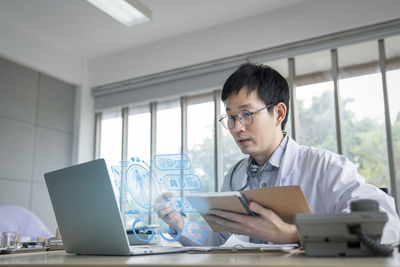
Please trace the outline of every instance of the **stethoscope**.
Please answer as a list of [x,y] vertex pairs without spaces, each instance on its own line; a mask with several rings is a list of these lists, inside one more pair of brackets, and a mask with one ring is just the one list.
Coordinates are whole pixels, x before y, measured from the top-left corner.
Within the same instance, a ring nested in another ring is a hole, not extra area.
[[[263,169],[265,165],[263,165],[263,167],[255,173],[252,173],[250,170],[250,162],[251,162],[253,158],[251,157],[252,158],[248,159],[245,158],[236,163],[232,170],[231,174],[230,175],[230,180],[229,184],[230,188],[230,191],[242,191],[247,188],[250,184],[250,178],[257,176],[258,173]],[[232,185],[233,177],[233,176],[235,172],[238,167],[244,160],[248,160],[249,161],[248,166],[246,172],[247,173],[246,184],[238,190],[234,190]]]
[[[250,178],[254,177],[264,168],[265,164],[262,166],[263,167],[256,172],[258,173],[252,174],[252,173],[249,168],[251,164],[250,163],[253,159],[252,155],[251,158],[247,160],[249,160],[248,166],[246,171],[247,175],[246,183],[243,187],[238,190],[236,190],[237,191],[242,191],[247,188],[250,184]],[[246,158],[243,159],[236,163],[231,172],[229,185],[230,187],[230,191],[235,191],[235,190],[233,188],[232,185],[233,176],[235,172],[238,167]],[[284,138],[287,134],[284,130],[283,132]]]

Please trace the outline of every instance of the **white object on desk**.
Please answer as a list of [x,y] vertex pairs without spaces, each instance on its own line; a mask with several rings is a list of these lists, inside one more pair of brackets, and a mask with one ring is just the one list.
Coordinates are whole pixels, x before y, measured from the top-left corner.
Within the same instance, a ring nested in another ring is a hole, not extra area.
[[223,247],[230,248],[228,247],[237,248],[261,248],[267,250],[288,250],[293,249],[298,247],[298,244],[274,244],[256,243],[252,243],[241,240],[236,236],[238,235],[231,235],[229,239],[222,245],[219,247]]

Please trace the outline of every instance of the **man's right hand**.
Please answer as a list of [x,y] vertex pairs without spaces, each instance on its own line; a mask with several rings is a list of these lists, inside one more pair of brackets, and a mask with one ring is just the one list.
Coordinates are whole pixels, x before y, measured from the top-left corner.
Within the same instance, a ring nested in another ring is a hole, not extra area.
[[172,228],[176,231],[178,232],[178,231],[182,232],[184,228],[184,219],[182,215],[171,207],[170,202],[169,203],[170,198],[174,196],[172,192],[168,192],[163,194],[157,199],[156,205],[155,203],[153,210],[157,213],[159,217],[163,220]]

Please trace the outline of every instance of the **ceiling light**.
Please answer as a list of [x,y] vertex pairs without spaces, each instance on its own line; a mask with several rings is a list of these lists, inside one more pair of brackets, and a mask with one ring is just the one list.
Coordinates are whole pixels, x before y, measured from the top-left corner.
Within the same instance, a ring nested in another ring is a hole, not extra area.
[[129,27],[133,26],[133,25],[142,23],[150,21],[151,17],[151,11],[136,0],[86,0],[92,4],[123,24]]

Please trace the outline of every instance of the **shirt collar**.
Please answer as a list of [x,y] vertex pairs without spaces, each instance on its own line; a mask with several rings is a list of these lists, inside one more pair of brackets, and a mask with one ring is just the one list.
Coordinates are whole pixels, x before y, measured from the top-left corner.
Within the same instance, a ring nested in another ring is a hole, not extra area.
[[280,166],[280,163],[286,147],[288,141],[288,137],[285,133],[285,136],[279,145],[275,150],[268,161],[271,165],[277,168],[281,167]]
[[276,168],[279,168],[282,157],[285,151],[288,140],[288,136],[285,131],[284,133],[284,137],[279,145],[275,150],[267,162],[265,162],[261,168],[257,165],[253,157],[249,157],[249,167],[251,174],[259,173],[261,171],[265,169],[267,170],[272,168],[268,168],[267,166],[272,166]]

